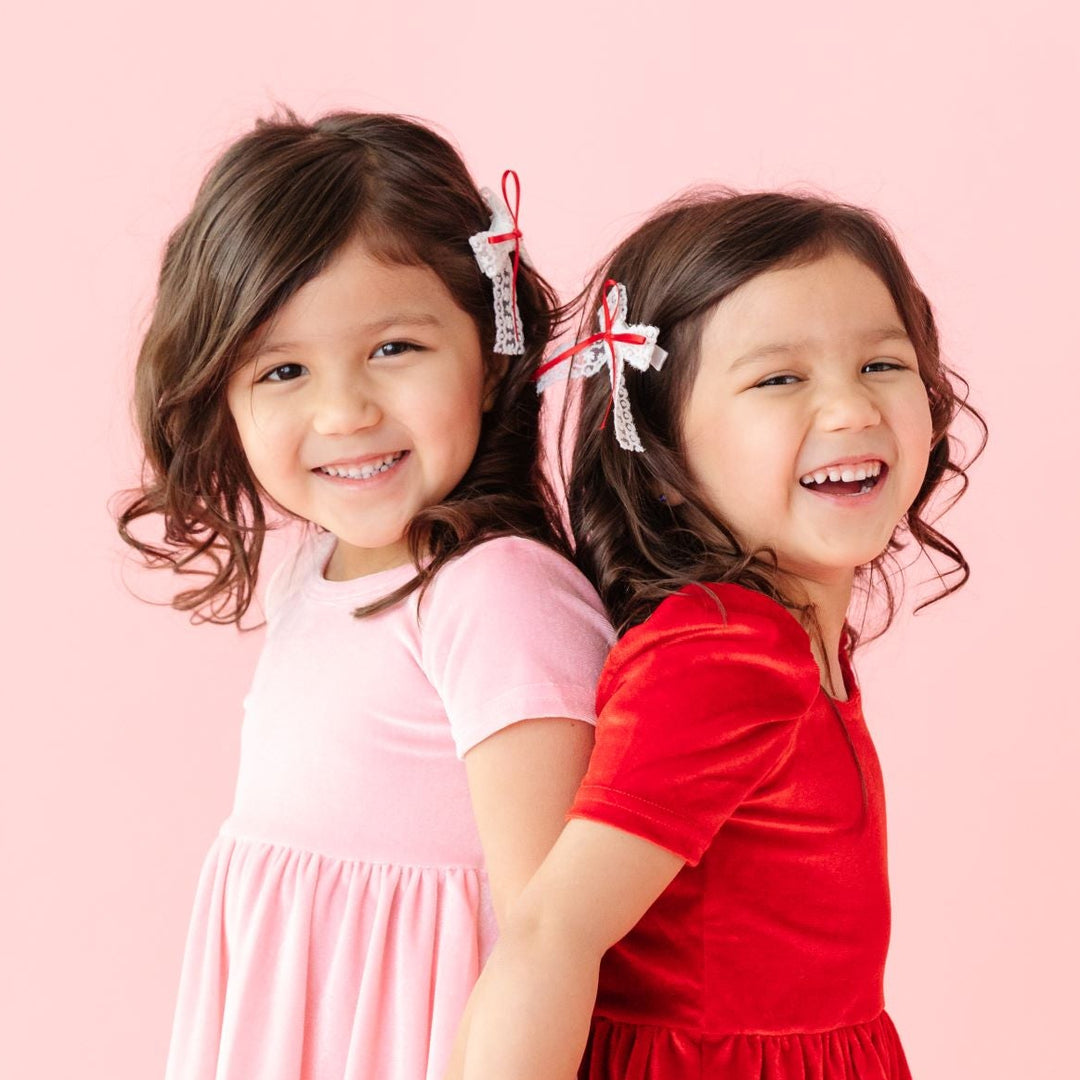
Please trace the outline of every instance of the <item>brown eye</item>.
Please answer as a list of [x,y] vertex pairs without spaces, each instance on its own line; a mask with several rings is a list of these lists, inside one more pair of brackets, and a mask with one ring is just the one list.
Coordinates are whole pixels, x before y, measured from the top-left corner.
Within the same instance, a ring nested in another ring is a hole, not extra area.
[[401,355],[410,351],[419,351],[421,347],[411,342],[399,341],[391,341],[379,346],[372,354],[373,358],[387,358]]
[[754,388],[760,388],[774,386],[782,386],[791,385],[799,381],[798,376],[790,375],[778,375],[770,377],[756,384]]
[[271,369],[260,378],[258,382],[280,382],[291,381],[306,373],[306,369],[302,364],[290,363],[280,365]]

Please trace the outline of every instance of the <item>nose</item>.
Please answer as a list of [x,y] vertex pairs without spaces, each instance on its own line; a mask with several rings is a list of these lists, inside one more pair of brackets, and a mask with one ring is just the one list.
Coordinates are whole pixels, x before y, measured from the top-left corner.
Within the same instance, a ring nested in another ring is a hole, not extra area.
[[332,380],[321,388],[314,406],[312,425],[317,434],[326,436],[347,435],[375,426],[382,420],[382,411],[371,388],[361,380]]
[[870,388],[858,381],[845,381],[841,383],[833,383],[823,388],[819,410],[820,423],[826,431],[856,431],[875,426],[881,422],[881,413]]

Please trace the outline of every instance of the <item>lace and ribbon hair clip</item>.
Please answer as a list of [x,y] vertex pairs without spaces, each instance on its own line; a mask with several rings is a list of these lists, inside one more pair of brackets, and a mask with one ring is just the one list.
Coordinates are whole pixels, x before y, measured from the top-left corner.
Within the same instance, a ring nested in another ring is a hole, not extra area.
[[634,423],[624,376],[626,364],[642,372],[649,369],[660,370],[667,356],[667,352],[656,344],[659,331],[655,326],[627,323],[628,300],[625,286],[609,278],[603,285],[601,307],[597,310],[600,330],[546,361],[536,372],[537,391],[541,392],[553,382],[563,379],[588,378],[606,366],[611,386],[610,398],[600,428],[605,429],[608,417],[613,414],[615,434],[619,446],[624,450],[640,452],[644,449]]
[[[492,214],[490,229],[470,236],[469,241],[481,270],[493,281],[495,328],[494,352],[506,355],[522,355],[525,351],[524,333],[517,298],[517,283],[520,262],[531,264],[523,248],[518,218],[520,205],[520,182],[516,172],[508,169],[502,174],[502,197],[485,187],[480,193]],[[508,190],[509,181],[513,182],[513,210]]]

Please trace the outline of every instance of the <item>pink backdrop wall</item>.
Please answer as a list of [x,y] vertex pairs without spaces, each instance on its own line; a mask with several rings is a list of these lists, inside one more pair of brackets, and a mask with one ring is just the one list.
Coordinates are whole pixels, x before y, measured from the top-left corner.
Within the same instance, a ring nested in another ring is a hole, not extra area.
[[230,802],[242,699],[259,636],[188,626],[182,616],[134,601],[122,582],[123,557],[104,503],[136,474],[125,399],[161,245],[215,151],[278,100],[310,115],[337,106],[404,111],[435,120],[455,136],[477,176],[492,184],[507,164],[521,172],[530,253],[566,290],[645,210],[683,185],[709,179],[747,187],[810,184],[879,209],[893,223],[939,312],[948,356],[971,380],[994,437],[951,528],[976,570],[962,595],[900,626],[865,654],[861,671],[889,786],[895,927],[887,995],[919,1078],[1062,1076],[1076,1065],[1068,1029],[1076,1022],[1076,707],[1066,689],[1076,668],[1076,433],[1080,424],[1080,378],[1076,359],[1077,33],[1063,5],[979,3],[679,3],[393,4],[270,0],[162,5],[108,0],[93,5],[22,7],[8,24],[3,81],[3,425],[5,443],[3,712],[0,757],[0,1076],[139,1080],[161,1073],[189,904],[202,854]]

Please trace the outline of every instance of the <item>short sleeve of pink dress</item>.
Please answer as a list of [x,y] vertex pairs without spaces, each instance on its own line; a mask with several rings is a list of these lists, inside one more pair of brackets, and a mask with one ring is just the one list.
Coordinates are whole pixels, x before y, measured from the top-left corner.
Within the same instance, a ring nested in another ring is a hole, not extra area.
[[690,586],[661,604],[647,622],[627,633],[612,651],[599,685],[596,751],[571,813],[637,834],[684,857],[686,866],[632,931],[605,956],[583,1078],[596,1080],[909,1080],[903,1051],[883,1004],[883,971],[890,930],[882,777],[849,667],[847,701],[832,701],[821,688],[808,637],[789,611],[761,594],[733,585]]
[[[597,676],[613,637],[592,590],[575,566],[536,543],[512,538],[485,543],[449,565],[434,581],[420,605],[422,661],[425,672],[444,705],[459,756],[508,723],[507,717],[564,716],[593,719]],[[587,675],[581,678],[582,659]]]
[[267,637],[245,706],[235,804],[204,865],[188,937],[167,1073],[169,1080],[430,1080],[442,1077],[462,1009],[495,934],[488,886],[461,755],[500,728],[533,717],[558,715],[594,722],[595,683],[613,637],[594,592],[573,566],[540,544],[515,538],[489,540],[445,566],[427,592],[367,619],[351,613],[409,580],[408,566],[348,582],[328,582],[322,575],[334,538],[316,535],[277,574],[267,592]]

